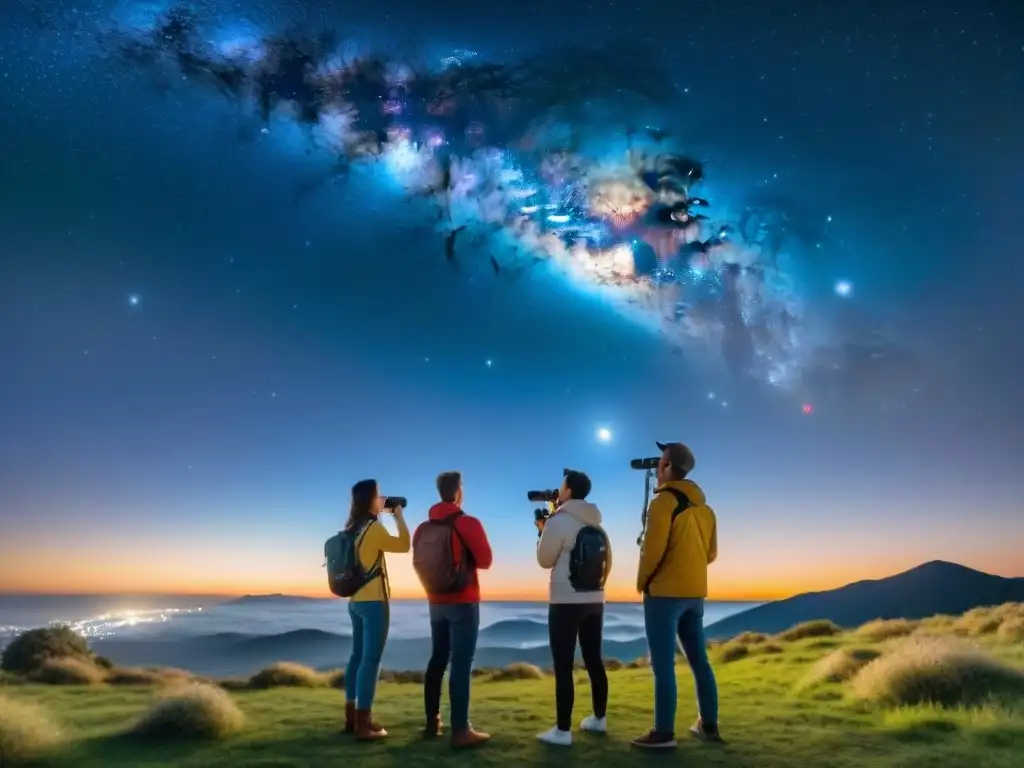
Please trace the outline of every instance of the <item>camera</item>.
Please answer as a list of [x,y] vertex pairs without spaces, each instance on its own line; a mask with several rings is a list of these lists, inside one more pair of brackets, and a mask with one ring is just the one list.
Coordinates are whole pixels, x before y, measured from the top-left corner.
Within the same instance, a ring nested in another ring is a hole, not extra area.
[[404,508],[408,506],[407,500],[405,497],[395,496],[387,496],[384,501],[384,508],[390,510],[400,507]]
[[548,490],[528,491],[527,495],[528,501],[536,503],[539,502],[556,502],[559,495],[559,490]]

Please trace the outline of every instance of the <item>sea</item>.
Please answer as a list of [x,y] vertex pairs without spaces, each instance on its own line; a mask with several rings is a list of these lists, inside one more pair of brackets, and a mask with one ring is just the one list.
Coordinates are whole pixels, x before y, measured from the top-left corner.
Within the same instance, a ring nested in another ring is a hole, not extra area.
[[[272,595],[219,598],[132,596],[48,596],[0,595],[0,646],[27,629],[64,624],[86,637],[95,650],[119,664],[140,666],[171,666],[211,675],[245,675],[273,661],[289,660],[324,669],[344,666],[351,642],[351,623],[343,600]],[[542,665],[549,662],[546,602],[488,602],[481,604],[481,627],[476,658],[477,666],[504,666],[517,660]],[[421,669],[430,655],[428,606],[424,600],[396,600],[392,602],[390,633],[383,666],[389,670]],[[605,616],[604,655],[627,662],[647,653],[642,606],[637,603],[607,603]],[[707,626],[759,603],[708,601],[704,620]]]

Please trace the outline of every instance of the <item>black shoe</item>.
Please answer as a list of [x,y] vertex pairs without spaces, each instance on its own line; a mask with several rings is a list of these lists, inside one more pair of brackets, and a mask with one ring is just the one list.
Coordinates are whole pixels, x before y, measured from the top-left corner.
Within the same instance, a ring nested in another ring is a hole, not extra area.
[[659,731],[653,728],[650,732],[641,736],[634,738],[631,742],[633,746],[646,749],[660,749],[673,748],[677,746],[677,742],[672,732]]
[[725,744],[725,740],[721,737],[717,727],[711,728],[705,725],[702,720],[698,719],[695,723],[689,730],[690,734],[702,742],[709,743]]

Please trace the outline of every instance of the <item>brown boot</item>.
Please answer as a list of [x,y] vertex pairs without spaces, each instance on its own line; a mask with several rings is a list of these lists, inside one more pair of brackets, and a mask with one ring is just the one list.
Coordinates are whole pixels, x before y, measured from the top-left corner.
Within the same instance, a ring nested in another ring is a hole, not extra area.
[[486,733],[477,731],[470,725],[466,730],[456,733],[453,732],[451,739],[451,747],[457,749],[471,748],[479,746],[490,740],[491,736]]
[[443,725],[440,715],[435,715],[431,718],[428,718],[422,735],[427,739],[439,737],[443,734]]
[[370,709],[356,711],[355,738],[360,741],[370,741],[382,739],[387,736],[387,731],[382,727],[372,721],[372,714]]
[[356,703],[353,701],[347,701],[345,705],[345,720],[344,733],[351,734],[355,732],[356,726]]

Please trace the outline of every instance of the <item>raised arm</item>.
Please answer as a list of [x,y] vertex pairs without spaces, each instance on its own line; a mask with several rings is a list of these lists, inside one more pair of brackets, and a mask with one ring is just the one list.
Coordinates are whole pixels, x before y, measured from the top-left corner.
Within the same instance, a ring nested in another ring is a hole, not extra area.
[[387,553],[403,554],[409,552],[411,545],[410,532],[402,514],[394,515],[398,531],[397,535],[392,536],[382,523],[376,520],[367,531],[367,544],[371,547]]
[[563,537],[560,522],[555,514],[547,519],[542,529],[540,538],[537,545],[537,562],[542,568],[551,569],[555,567],[563,545]]

